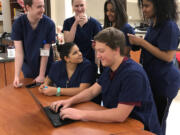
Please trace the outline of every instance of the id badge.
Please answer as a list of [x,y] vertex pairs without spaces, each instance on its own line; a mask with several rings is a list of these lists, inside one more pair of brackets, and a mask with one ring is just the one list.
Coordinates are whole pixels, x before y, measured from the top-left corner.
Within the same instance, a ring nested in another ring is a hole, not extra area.
[[42,49],[41,47],[40,52],[40,56],[49,56],[50,51],[48,50],[50,49]]

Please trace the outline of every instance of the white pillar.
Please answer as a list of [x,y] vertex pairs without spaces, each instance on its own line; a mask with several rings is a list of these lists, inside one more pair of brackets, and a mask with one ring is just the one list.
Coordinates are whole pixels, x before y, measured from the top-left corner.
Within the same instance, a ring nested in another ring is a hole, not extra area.
[[3,21],[3,31],[6,32],[10,33],[11,31],[12,26],[11,21],[10,5],[10,4],[9,0],[2,0],[2,7]]

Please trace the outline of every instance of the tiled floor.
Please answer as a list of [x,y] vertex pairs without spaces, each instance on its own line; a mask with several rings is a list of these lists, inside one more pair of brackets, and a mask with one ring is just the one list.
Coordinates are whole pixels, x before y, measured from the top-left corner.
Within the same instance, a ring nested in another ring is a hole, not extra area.
[[174,100],[171,105],[170,110],[167,121],[167,126],[166,135],[180,135],[180,125],[179,127],[180,121],[180,89],[179,92],[177,96]]

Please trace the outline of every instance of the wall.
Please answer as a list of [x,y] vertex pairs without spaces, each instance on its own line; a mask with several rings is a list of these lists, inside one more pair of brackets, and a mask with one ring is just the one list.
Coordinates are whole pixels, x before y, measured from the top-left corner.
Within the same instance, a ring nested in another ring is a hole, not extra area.
[[97,19],[98,20],[103,24],[104,23],[103,19],[104,21],[104,6],[105,0],[87,0],[87,13],[88,15],[93,17]]
[[11,32],[11,24],[12,26],[11,22],[10,7],[9,0],[2,0],[2,7],[3,21],[3,31],[6,32]]
[[137,4],[137,0],[128,0],[127,3],[127,12],[129,20],[128,19],[129,23],[131,23],[133,25],[138,25],[138,24],[141,20],[139,13],[139,10]]
[[58,25],[63,24],[63,23],[65,16],[65,0],[51,0],[51,17],[54,21],[56,25]]

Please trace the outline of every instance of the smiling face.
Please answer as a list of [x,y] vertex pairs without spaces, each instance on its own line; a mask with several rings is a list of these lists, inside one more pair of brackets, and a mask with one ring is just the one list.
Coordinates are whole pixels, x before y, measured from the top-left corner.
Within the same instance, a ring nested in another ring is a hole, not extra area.
[[97,58],[101,61],[102,65],[106,67],[112,67],[114,64],[114,59],[117,53],[117,50],[114,50],[109,47],[104,43],[103,43],[96,41],[95,49],[97,54]]
[[152,2],[148,0],[143,0],[143,8],[142,8],[144,16],[149,19],[156,17],[155,16],[154,11],[154,7]]
[[41,19],[43,15],[45,10],[44,5],[44,0],[33,0],[33,2],[32,6],[30,6],[26,5],[26,8],[29,15],[36,20],[40,20]]
[[77,45],[74,45],[71,49],[69,54],[68,57],[64,56],[66,57],[66,61],[71,63],[76,64],[81,63],[83,60],[82,54],[79,49]]
[[73,0],[72,6],[73,10],[75,12],[75,16],[76,15],[84,14],[86,10],[86,0]]
[[108,18],[109,21],[111,22],[115,22],[115,12],[112,4],[110,3],[108,3],[106,7],[106,14]]

